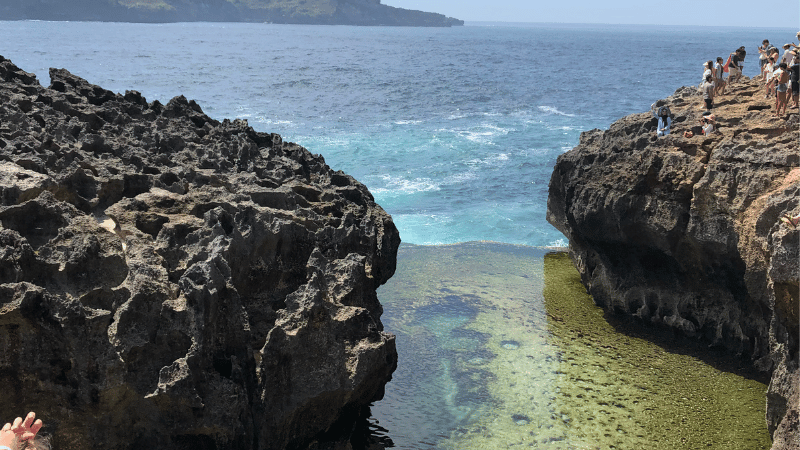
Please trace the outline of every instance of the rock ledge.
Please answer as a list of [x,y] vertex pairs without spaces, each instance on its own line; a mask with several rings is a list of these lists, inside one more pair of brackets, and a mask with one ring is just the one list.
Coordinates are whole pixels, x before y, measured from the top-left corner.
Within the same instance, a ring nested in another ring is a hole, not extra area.
[[798,448],[798,400],[800,381],[798,366],[798,231],[779,220],[783,213],[800,214],[800,156],[798,152],[798,115],[796,110],[786,117],[776,118],[756,81],[747,81],[736,86],[718,101],[714,110],[719,126],[719,133],[684,138],[684,130],[698,131],[702,100],[696,88],[682,88],[656,106],[668,105],[676,117],[671,135],[655,137],[656,119],[649,113],[635,114],[617,121],[606,131],[594,130],[583,133],[578,146],[558,159],[551,179],[547,219],[569,238],[572,257],[594,301],[611,313],[636,317],[646,324],[670,328],[751,360],[756,368],[773,373],[767,397],[767,424],[774,440],[774,449]]

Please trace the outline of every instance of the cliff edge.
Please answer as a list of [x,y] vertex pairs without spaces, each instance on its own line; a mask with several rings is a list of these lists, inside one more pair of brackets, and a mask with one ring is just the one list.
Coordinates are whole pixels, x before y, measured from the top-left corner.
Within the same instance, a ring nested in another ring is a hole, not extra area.
[[374,291],[393,275],[400,238],[394,224],[361,183],[325,164],[323,158],[274,134],[256,132],[243,121],[217,121],[206,116],[195,102],[176,96],[167,105],[146,101],[138,92],[113,93],[62,70],[50,69],[51,85],[46,89],[31,75],[0,56],[0,384],[5,387],[0,406],[8,419],[34,409],[43,420],[56,448],[280,449],[306,448],[317,441],[347,441],[357,419],[380,397],[398,362],[393,335],[382,332],[381,306]]
[[[616,122],[608,129],[584,132],[577,147],[559,157],[550,181],[547,219],[569,239],[571,256],[595,302],[610,313],[632,316],[646,324],[672,329],[748,359],[759,370],[772,372],[767,398],[767,424],[776,449],[799,448],[798,411],[800,376],[798,369],[798,313],[798,230],[780,220],[782,214],[800,215],[800,167],[798,117],[796,108],[787,117],[774,117],[772,105],[754,80],[729,87],[727,94],[718,99],[714,110],[719,132],[697,136],[703,101],[696,88],[682,88],[655,106],[668,105],[675,116],[670,136],[656,137],[656,120],[650,113],[634,114]],[[683,133],[694,128],[695,136],[687,139]]]

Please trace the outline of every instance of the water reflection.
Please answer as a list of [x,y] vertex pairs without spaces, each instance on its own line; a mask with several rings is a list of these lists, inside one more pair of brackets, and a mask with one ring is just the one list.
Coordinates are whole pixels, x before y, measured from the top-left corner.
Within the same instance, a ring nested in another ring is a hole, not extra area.
[[484,243],[430,247],[402,246],[396,276],[378,292],[384,307],[384,329],[397,334],[399,365],[382,401],[374,405],[372,423],[378,432],[388,434],[395,449],[456,449],[525,447],[555,449],[632,448],[770,448],[764,422],[764,384],[721,371],[687,355],[672,353],[648,341],[617,332],[588,297],[566,255],[533,248]]

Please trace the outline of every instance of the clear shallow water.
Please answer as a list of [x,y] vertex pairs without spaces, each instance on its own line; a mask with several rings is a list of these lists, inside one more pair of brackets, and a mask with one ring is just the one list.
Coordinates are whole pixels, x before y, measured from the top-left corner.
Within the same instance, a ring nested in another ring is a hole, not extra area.
[[136,24],[0,21],[1,54],[49,85],[48,67],[64,68],[112,91],[136,90],[162,103],[179,94],[195,100],[213,118],[246,118],[257,131],[276,132],[324,156],[329,165],[363,181],[395,221],[406,244],[446,244],[482,240],[529,246],[473,244],[402,248],[396,276],[378,293],[385,306],[384,328],[398,335],[399,369],[373,413],[399,449],[532,448],[690,448],[749,449],[768,448],[763,412],[765,386],[675,349],[656,346],[634,336],[617,333],[586,296],[568,262],[546,257],[537,247],[566,244],[560,234],[545,221],[547,186],[557,156],[575,146],[582,131],[605,127],[624,115],[644,110],[682,85],[697,85],[704,62],[746,44],[750,52],[744,74],[756,74],[755,48],[765,37],[779,44],[794,37],[794,29],[542,25],[437,29],[304,26],[249,24]]
[[753,450],[772,446],[764,421],[766,384],[746,376],[724,356],[665,337],[653,343],[638,328],[608,321],[587,295],[567,255],[534,248],[485,243],[431,247],[402,246],[396,276],[379,290],[386,328],[397,334],[399,365],[392,381],[386,386],[386,398],[372,408],[374,418],[399,449],[475,449],[524,448],[557,449],[649,449],[704,448]]
[[[702,72],[701,64],[745,44],[752,54],[764,38],[781,43],[792,39],[797,30],[595,25],[471,26],[443,29],[199,23],[169,24],[132,24],[57,22],[0,22],[1,54],[49,85],[48,67],[64,68],[112,91],[138,90],[149,100],[167,101],[177,94],[196,100],[212,118],[246,118],[258,131],[275,132],[324,156],[331,167],[345,171],[366,184],[379,202],[393,217],[405,243],[436,244],[483,240],[538,246],[563,244],[562,236],[545,221],[547,186],[556,157],[577,144],[581,131],[605,127],[624,115],[645,110],[680,86],[697,84]],[[747,57],[745,75],[758,72],[755,56]]]

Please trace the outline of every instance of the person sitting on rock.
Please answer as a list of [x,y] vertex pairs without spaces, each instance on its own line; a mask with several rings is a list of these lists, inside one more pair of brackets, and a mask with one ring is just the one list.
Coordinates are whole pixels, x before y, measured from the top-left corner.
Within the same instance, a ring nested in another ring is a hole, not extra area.
[[6,423],[0,430],[0,450],[50,450],[49,440],[41,437],[37,437],[37,434],[44,424],[41,420],[35,420],[35,412],[29,412],[23,421],[22,417],[18,417],[11,423]]
[[702,134],[708,136],[716,131],[715,122],[715,116],[712,114],[708,115],[704,115],[700,121],[701,122]]
[[653,112],[653,115],[658,119],[657,130],[657,136],[664,136],[669,134],[672,121],[670,110],[667,106],[663,106],[659,108],[657,112]]

